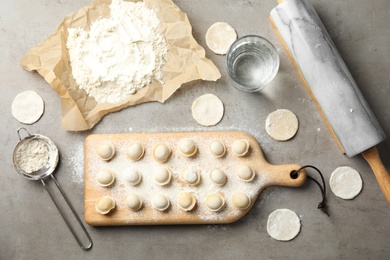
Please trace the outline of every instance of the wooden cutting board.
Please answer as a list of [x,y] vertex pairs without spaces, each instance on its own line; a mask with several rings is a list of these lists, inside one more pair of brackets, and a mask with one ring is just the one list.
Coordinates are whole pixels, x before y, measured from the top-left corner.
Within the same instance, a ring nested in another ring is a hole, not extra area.
[[[303,184],[306,179],[305,171],[300,171],[298,177],[294,179],[290,177],[291,172],[301,167],[297,164],[279,165],[271,165],[265,159],[259,144],[252,136],[242,132],[186,132],[184,133],[145,133],[123,134],[98,134],[88,136],[85,143],[85,219],[88,224],[94,226],[117,225],[189,224],[214,224],[231,223],[241,218],[249,211],[264,188],[274,185],[297,187]],[[180,181],[180,172],[191,166],[200,169],[201,182],[195,186],[190,186]],[[179,208],[177,204],[177,195],[182,191],[189,191],[195,196],[197,203],[193,210],[186,212]],[[159,143],[166,143],[172,150],[172,154],[166,163],[160,163],[155,161],[152,153],[154,146]],[[160,166],[168,167],[172,173],[172,180],[168,186],[160,186],[155,183],[152,173]],[[177,148],[178,143],[183,138],[190,138],[197,144],[198,152],[192,157],[186,157],[180,154]],[[110,196],[115,200],[116,208],[106,215],[99,214],[95,208],[96,201],[103,196]],[[223,196],[226,202],[224,207],[217,212],[210,211],[205,205],[206,196],[213,193],[217,193]],[[110,187],[101,187],[96,180],[96,175],[100,169],[110,169],[116,176],[115,182]],[[138,161],[133,161],[127,158],[125,151],[133,142],[140,142],[145,147],[145,155]],[[242,192],[248,195],[252,201],[250,207],[244,210],[236,209],[232,204],[231,199],[234,192]],[[116,154],[110,161],[104,161],[97,155],[96,150],[100,144],[109,141],[114,145]],[[162,194],[169,198],[171,205],[166,211],[161,212],[152,208],[150,201],[151,197],[156,194]],[[242,164],[247,164],[255,170],[256,177],[251,182],[245,182],[236,175],[236,168]],[[244,157],[235,156],[232,151],[232,143],[240,138],[248,141],[250,146],[249,152]],[[143,207],[138,211],[133,211],[126,206],[125,201],[126,195],[136,193],[143,200]],[[223,186],[219,186],[212,182],[209,175],[213,168],[220,168],[227,176],[227,183]],[[226,147],[226,155],[220,158],[213,156],[208,145],[215,140],[220,140]],[[131,168],[137,169],[142,174],[142,180],[136,187],[126,181],[126,170]]]

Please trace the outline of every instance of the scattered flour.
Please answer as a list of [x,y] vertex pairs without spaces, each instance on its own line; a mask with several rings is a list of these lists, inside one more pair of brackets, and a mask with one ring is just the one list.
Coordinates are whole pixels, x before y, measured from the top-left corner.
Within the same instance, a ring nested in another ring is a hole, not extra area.
[[69,36],[67,42],[73,76],[80,88],[83,89],[99,103],[109,102],[114,103],[122,101],[135,92],[149,84],[154,80],[163,83],[162,67],[164,66],[167,54],[167,46],[166,41],[159,28],[160,21],[156,15],[156,11],[146,7],[143,2],[129,2],[121,0],[113,0],[111,6],[111,18],[100,18],[92,23],[89,32],[79,28],[72,28],[68,29]]

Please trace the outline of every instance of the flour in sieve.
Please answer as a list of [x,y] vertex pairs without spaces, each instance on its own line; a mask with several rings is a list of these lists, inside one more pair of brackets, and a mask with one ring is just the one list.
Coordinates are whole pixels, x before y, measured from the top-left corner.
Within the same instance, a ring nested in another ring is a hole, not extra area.
[[41,169],[46,165],[49,160],[49,149],[45,143],[41,141],[35,140],[30,140],[20,145],[20,146],[17,150],[15,155],[16,163],[20,169],[26,173],[30,174],[35,172]]
[[68,33],[67,46],[69,53],[73,76],[80,88],[84,90],[99,103],[114,103],[122,101],[138,90],[152,83],[153,80],[163,84],[162,70],[167,56],[167,43],[159,27],[160,23],[155,10],[147,8],[143,2],[134,2],[119,0],[112,0],[110,18],[99,18],[91,24],[89,32],[79,28],[69,28]]

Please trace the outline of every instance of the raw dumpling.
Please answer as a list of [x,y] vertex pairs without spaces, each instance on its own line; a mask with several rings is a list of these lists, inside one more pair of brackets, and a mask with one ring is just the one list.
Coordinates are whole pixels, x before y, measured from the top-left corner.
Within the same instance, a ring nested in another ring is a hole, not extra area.
[[139,184],[140,183],[142,178],[141,174],[138,170],[131,168],[125,172],[125,177],[128,182],[132,185],[134,186]]
[[214,156],[218,158],[224,156],[226,151],[226,149],[225,145],[221,142],[216,140],[211,143],[209,147],[211,152]]
[[154,178],[156,183],[161,186],[167,185],[170,181],[171,179],[171,175],[172,175],[169,169],[165,167],[161,167],[157,169],[154,174]]
[[181,154],[187,157],[193,156],[197,151],[197,147],[195,143],[191,139],[187,138],[186,138],[179,140],[179,144],[178,147]]
[[251,204],[251,200],[247,194],[241,192],[237,192],[233,194],[232,199],[232,203],[234,207],[238,209],[243,210],[247,209]]
[[152,201],[152,207],[160,211],[164,211],[170,206],[170,202],[168,198],[165,196],[160,194],[153,196],[151,203]]
[[210,173],[210,177],[213,182],[221,186],[225,184],[227,180],[227,177],[225,173],[220,169],[213,169]]
[[244,156],[248,153],[249,149],[250,146],[248,141],[245,139],[240,139],[235,141],[234,140],[232,147],[233,153],[237,156]]
[[240,165],[237,170],[237,175],[243,180],[248,182],[253,180],[255,176],[255,173],[253,169],[248,165],[242,164],[244,165]]
[[189,211],[193,209],[196,204],[196,200],[192,193],[188,192],[181,192],[178,196],[177,200],[180,208],[185,211]]
[[159,143],[154,147],[153,154],[154,159],[158,162],[162,163],[166,162],[169,158],[171,154],[171,150],[169,146],[164,143]]
[[107,196],[102,196],[104,197],[99,198],[96,203],[95,207],[96,211],[100,213],[101,214],[108,214],[111,210],[115,208],[115,202],[111,197]]
[[110,142],[105,142],[101,144],[97,147],[97,153],[101,159],[105,160],[109,160],[113,157],[115,153],[115,149],[114,145]]
[[134,143],[128,147],[126,151],[127,156],[131,159],[131,160],[136,161],[140,160],[144,154],[144,147],[139,143]]
[[223,207],[225,203],[225,199],[220,195],[218,193],[214,193],[207,196],[205,201],[206,207],[212,211],[218,211]]
[[109,170],[102,170],[98,172],[97,176],[97,180],[100,185],[104,187],[110,186],[115,180],[115,176],[113,172]]
[[181,179],[186,183],[193,186],[197,185],[200,181],[200,177],[199,170],[195,167],[190,167],[181,172]]
[[131,194],[126,197],[126,201],[125,201],[127,206],[134,211],[138,211],[142,206],[142,200],[135,194]]

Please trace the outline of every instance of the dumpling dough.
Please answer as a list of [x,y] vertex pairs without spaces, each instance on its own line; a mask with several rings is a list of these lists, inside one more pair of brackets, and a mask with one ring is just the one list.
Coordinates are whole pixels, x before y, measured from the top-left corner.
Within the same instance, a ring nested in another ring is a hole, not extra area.
[[154,174],[154,178],[156,183],[161,186],[167,185],[170,181],[171,179],[171,175],[172,175],[169,169],[165,167],[161,167],[157,169]]
[[237,175],[243,180],[248,182],[253,180],[255,176],[255,173],[253,169],[248,165],[242,164],[244,165],[240,165],[237,169]]
[[218,185],[222,186],[223,185],[227,182],[227,177],[225,173],[220,169],[213,169],[210,173],[210,177],[212,181]]
[[134,211],[138,211],[142,206],[142,200],[135,194],[130,194],[126,197],[126,201],[125,201],[127,206]]
[[107,196],[102,196],[104,197],[99,198],[96,203],[95,207],[96,211],[100,213],[101,214],[108,214],[111,210],[115,208],[115,202],[111,197]]
[[144,154],[144,147],[139,143],[134,143],[129,147],[127,148],[126,153],[129,158],[134,161],[137,161],[141,159]]
[[206,126],[211,126],[215,125],[220,122],[223,116],[224,112],[224,107],[222,101],[216,96],[212,94],[205,94],[195,99],[192,105],[192,115],[195,120],[201,125]]
[[181,209],[185,211],[189,211],[193,209],[196,204],[196,200],[192,193],[188,192],[181,192],[178,196],[177,198],[178,204]]
[[287,241],[291,240],[297,236],[300,231],[301,224],[300,220],[296,213],[288,209],[277,209],[269,215],[267,223],[267,231],[270,236],[275,239],[281,241]]
[[168,198],[166,196],[159,194],[157,195],[155,195],[152,199],[152,207],[160,211],[164,211],[170,206],[170,202]]
[[251,200],[247,194],[241,192],[237,192],[233,194],[232,199],[232,203],[234,207],[238,209],[243,210],[247,209],[251,204]]
[[100,185],[104,187],[110,186],[115,180],[115,176],[113,172],[109,170],[100,170],[97,175],[97,180]]
[[184,138],[179,141],[179,145],[178,145],[180,153],[185,156],[188,157],[192,156],[197,152],[197,148],[196,144],[192,140],[188,138]]
[[218,211],[223,207],[225,203],[225,199],[220,195],[216,193],[215,193],[207,196],[205,202],[207,208],[212,211]]
[[105,142],[101,144],[97,147],[97,153],[101,159],[105,160],[109,160],[113,157],[115,153],[115,149],[114,145],[110,142]]
[[169,158],[171,154],[171,150],[169,146],[164,143],[159,143],[154,147],[153,154],[154,159],[158,162],[162,163],[166,162]]
[[266,132],[274,139],[278,141],[286,141],[292,138],[297,133],[298,129],[298,119],[295,114],[290,111],[286,109],[279,109],[269,114],[266,120]]
[[217,22],[210,26],[210,27],[206,33],[205,37],[207,46],[211,49],[214,53],[223,55],[226,54],[229,48],[233,42],[237,39],[237,35],[233,27],[226,23],[222,22]]
[[224,144],[221,142],[216,140],[212,142],[209,147],[211,152],[214,156],[218,158],[224,156],[226,152],[226,148]]
[[135,186],[139,184],[141,182],[142,178],[141,174],[138,170],[134,169],[130,169],[125,172],[125,177],[128,182],[132,185]]
[[14,98],[11,109],[12,115],[20,122],[26,124],[32,124],[39,120],[42,115],[44,111],[44,102],[42,98],[34,91],[25,91],[20,93]]
[[360,174],[354,169],[350,167],[344,166],[346,167],[339,167],[332,172],[329,182],[330,187],[332,191],[336,196],[347,200],[355,198],[362,190],[363,184]]
[[237,156],[244,156],[248,153],[249,149],[250,146],[248,141],[245,139],[238,139],[240,140],[235,140],[232,145],[232,149],[233,153]]
[[193,186],[197,185],[200,181],[200,177],[199,170],[195,167],[190,167],[181,172],[181,179],[186,183]]

